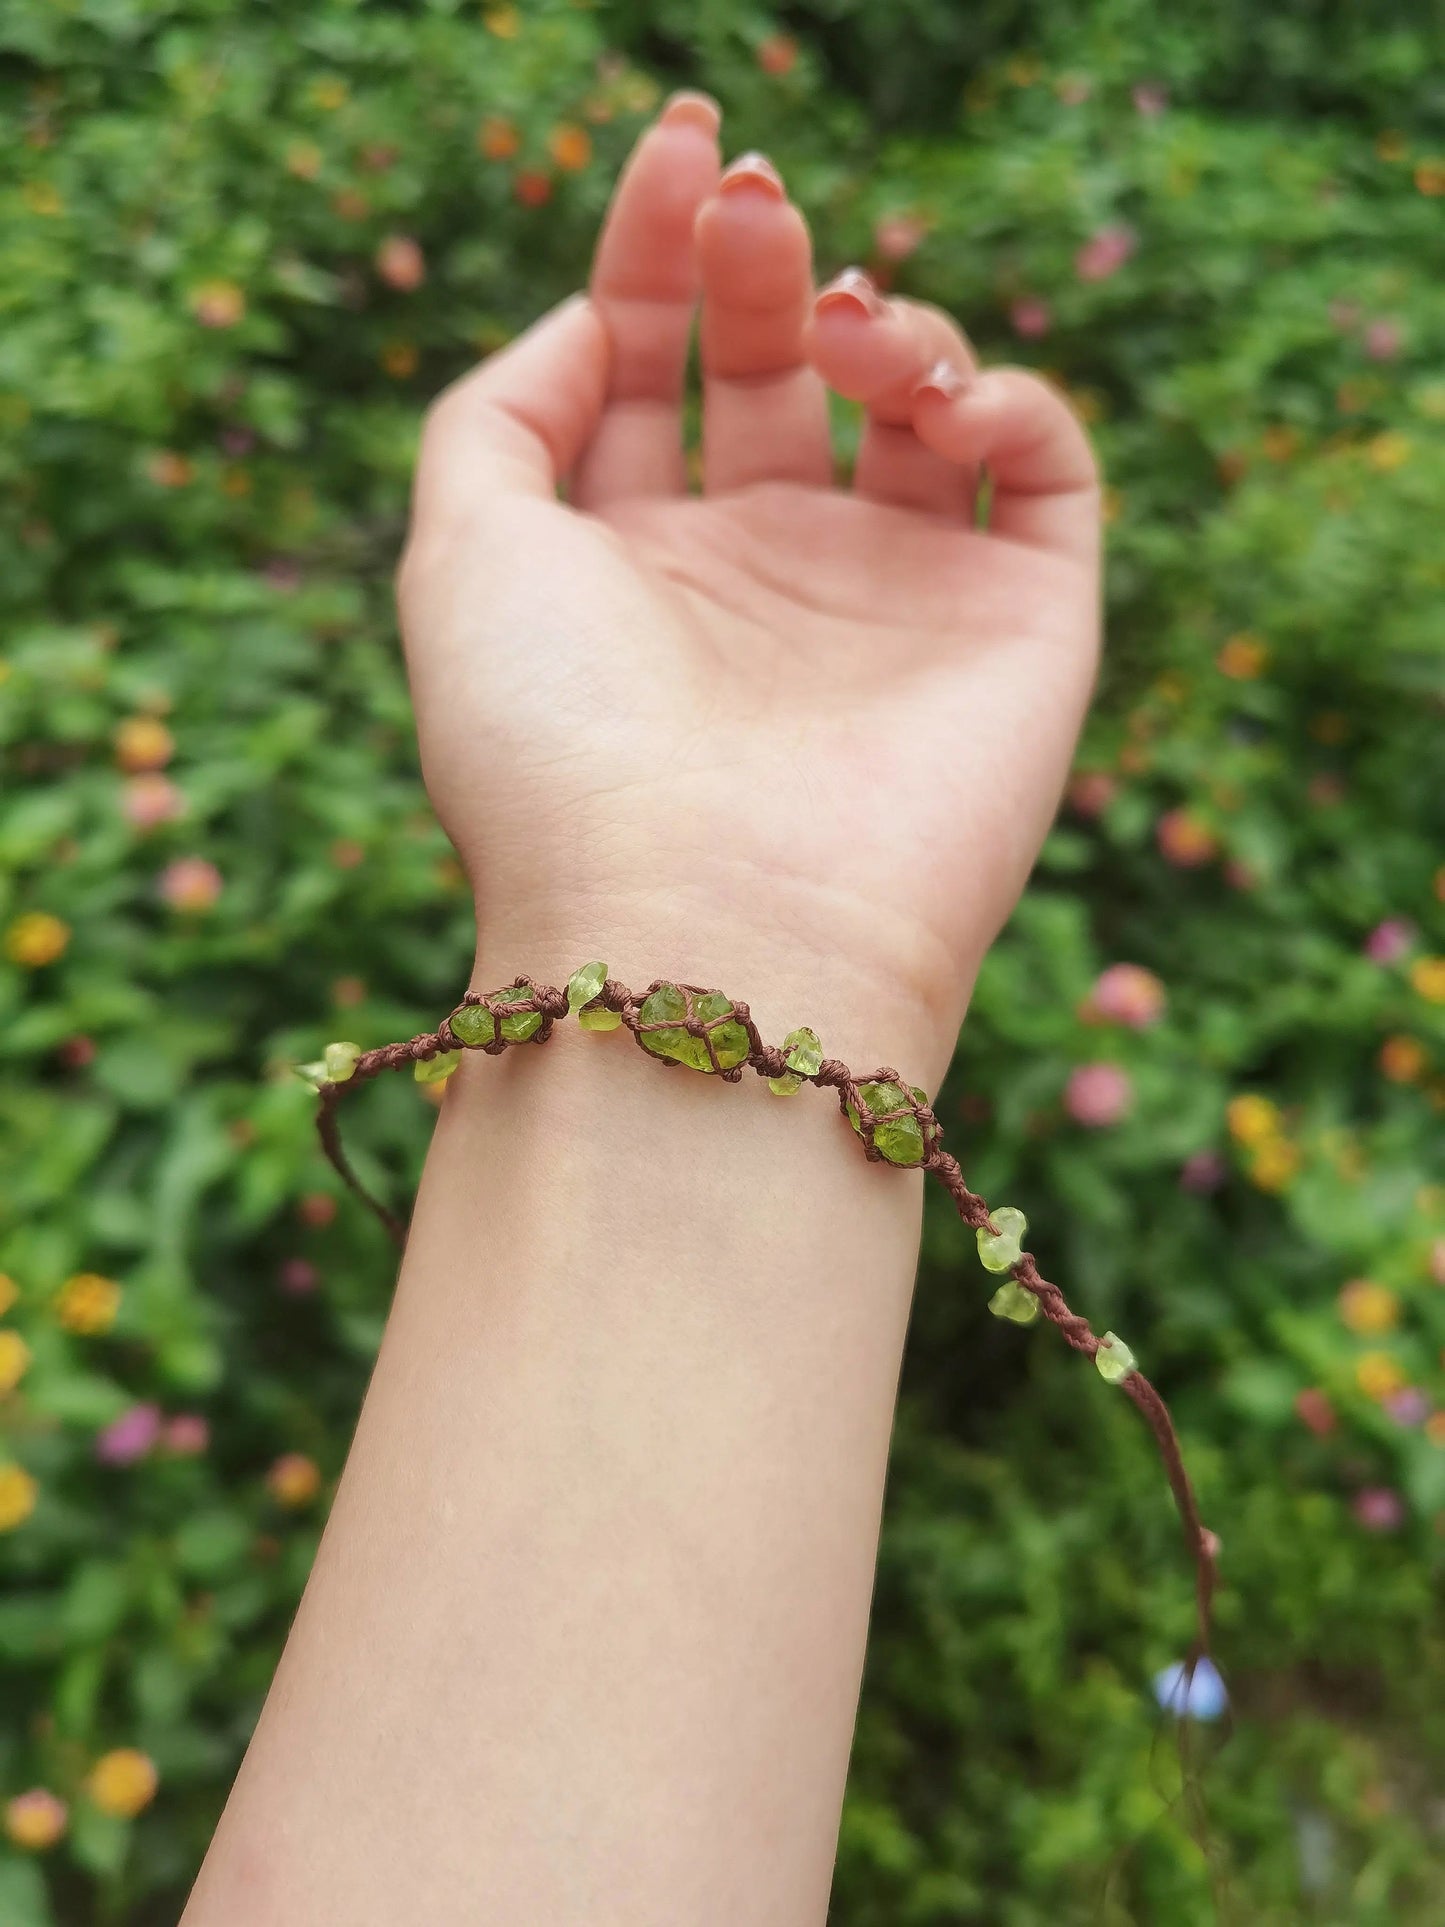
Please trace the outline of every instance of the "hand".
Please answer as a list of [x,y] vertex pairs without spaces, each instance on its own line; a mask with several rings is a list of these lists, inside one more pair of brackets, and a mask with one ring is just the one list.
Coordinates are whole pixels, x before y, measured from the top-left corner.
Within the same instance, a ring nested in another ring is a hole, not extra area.
[[[767,161],[746,155],[719,177],[717,108],[701,95],[678,95],[641,139],[614,194],[586,297],[574,297],[439,398],[426,426],[399,592],[426,783],[477,894],[481,989],[520,967],[541,975],[601,954],[621,977],[669,974],[730,989],[782,1023],[814,1021],[830,1049],[914,1048],[913,1075],[941,1072],[982,955],[1016,900],[1056,806],[1096,670],[1100,497],[1088,439],[1058,394],[1024,371],[978,372],[962,332],[939,311],[880,296],[856,270],[815,294],[808,229]],[[687,493],[681,414],[686,352],[700,294],[704,404],[701,495]],[[853,487],[834,485],[827,389],[867,410]],[[976,526],[975,491],[983,467],[991,480],[987,530]],[[865,1015],[870,1002],[893,1009],[886,1038]]]

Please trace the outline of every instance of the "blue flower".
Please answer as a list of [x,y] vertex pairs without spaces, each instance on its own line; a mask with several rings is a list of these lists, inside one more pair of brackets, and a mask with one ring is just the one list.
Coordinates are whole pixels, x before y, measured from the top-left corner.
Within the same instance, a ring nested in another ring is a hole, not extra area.
[[1209,1658],[1202,1657],[1190,1669],[1185,1663],[1174,1663],[1156,1674],[1153,1683],[1154,1695],[1161,1708],[1181,1718],[1187,1717],[1204,1722],[1211,1722],[1220,1718],[1228,1706],[1228,1694],[1221,1674]]

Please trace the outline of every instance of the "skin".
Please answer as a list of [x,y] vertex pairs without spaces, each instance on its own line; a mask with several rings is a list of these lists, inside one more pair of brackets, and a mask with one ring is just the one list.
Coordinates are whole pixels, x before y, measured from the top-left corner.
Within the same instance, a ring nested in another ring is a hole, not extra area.
[[[315,1571],[255,1737],[185,1917],[187,1927],[478,1922],[535,1927],[794,1927],[824,1919],[859,1679],[893,1404],[917,1253],[922,1179],[866,1162],[829,1099],[660,1071],[622,1035],[590,1037],[567,1024],[544,1050],[465,1060],[450,1086],[426,1169],[391,1320]],[[683,94],[642,138],[618,186],[585,295],[565,304],[441,397],[426,422],[399,595],[425,780],[476,893],[479,990],[526,972],[554,984],[594,956],[637,989],[662,974],[746,997],[766,1038],[806,1021],[856,1069],[886,1064],[935,1089],[985,949],[1013,905],[1055,808],[1096,668],[1100,493],[1086,437],[1058,395],[1022,371],[979,371],[955,323],[850,276],[817,293],[806,224],[761,156],[720,171],[716,106]],[[684,362],[699,309],[704,379],[703,492],[687,492],[680,420]],[[826,421],[829,387],[868,411],[853,486],[835,485]],[[992,480],[988,529],[974,526],[982,466]]]

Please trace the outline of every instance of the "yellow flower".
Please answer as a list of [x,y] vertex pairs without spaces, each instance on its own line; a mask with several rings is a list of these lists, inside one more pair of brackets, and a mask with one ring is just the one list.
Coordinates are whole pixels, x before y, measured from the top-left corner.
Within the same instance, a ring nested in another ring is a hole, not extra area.
[[1445,1003],[1445,956],[1424,957],[1415,962],[1410,971],[1410,980],[1413,987],[1421,997],[1432,1003]]
[[1268,1138],[1258,1145],[1249,1166],[1249,1178],[1260,1189],[1273,1194],[1285,1190],[1299,1172],[1301,1155],[1297,1146],[1282,1138]]
[[19,1288],[8,1274],[0,1274],[0,1315],[7,1313],[20,1298]]
[[19,1333],[6,1329],[0,1331],[0,1397],[13,1390],[23,1376],[31,1360],[31,1352],[23,1337]]
[[34,911],[23,914],[11,923],[5,934],[4,945],[6,953],[13,962],[25,968],[38,969],[53,963],[63,954],[70,940],[70,927],[59,918],[47,912]]
[[1372,468],[1381,473],[1392,472],[1405,464],[1410,458],[1412,448],[1408,437],[1397,431],[1384,431],[1371,439],[1367,446],[1367,457]]
[[268,1472],[266,1483],[272,1495],[280,1504],[298,1509],[310,1502],[317,1494],[321,1481],[319,1469],[309,1457],[299,1453],[288,1453],[277,1459]]
[[117,1817],[132,1818],[143,1810],[153,1799],[158,1785],[158,1771],[148,1756],[133,1748],[120,1748],[105,1754],[94,1765],[85,1785],[90,1797],[102,1811]]
[[347,82],[335,76],[324,76],[317,79],[309,90],[312,104],[323,111],[336,111],[345,104],[349,96]]
[[25,1522],[34,1511],[37,1497],[36,1480],[23,1468],[11,1462],[0,1464],[0,1531],[11,1530]]
[[23,190],[24,199],[32,212],[45,217],[53,217],[63,213],[64,203],[59,191],[50,182],[35,180],[26,184]]
[[1382,1286],[1364,1279],[1351,1281],[1342,1288],[1338,1300],[1340,1315],[1347,1328],[1359,1335],[1378,1335],[1392,1330],[1399,1323],[1400,1305],[1397,1294]]
[[83,1273],[72,1276],[61,1289],[56,1300],[56,1315],[63,1328],[79,1335],[91,1336],[106,1333],[115,1322],[121,1299],[121,1287],[114,1281],[97,1274]]
[[15,1845],[26,1851],[42,1852],[54,1845],[64,1833],[68,1817],[67,1805],[46,1789],[37,1787],[10,1798],[4,1808],[4,1825],[6,1834]]
[[1366,1396],[1376,1400],[1384,1399],[1405,1386],[1405,1374],[1396,1361],[1388,1355],[1380,1352],[1373,1352],[1362,1355],[1356,1365],[1356,1379],[1360,1389]]
[[511,40],[518,36],[521,26],[520,13],[515,5],[505,4],[491,8],[484,13],[483,21],[485,29],[500,39]]
[[1229,638],[1221,647],[1216,658],[1218,668],[1225,676],[1239,680],[1255,680],[1262,674],[1267,664],[1269,652],[1266,643],[1248,632],[1242,632]]
[[170,760],[174,752],[174,739],[169,729],[157,716],[142,715],[123,720],[115,731],[116,763],[127,773],[151,772],[163,768]]
[[1277,1107],[1267,1098],[1254,1094],[1242,1094],[1229,1101],[1226,1113],[1229,1132],[1236,1141],[1245,1145],[1259,1145],[1279,1135],[1280,1117]]
[[1405,1084],[1416,1082],[1426,1067],[1427,1055],[1423,1045],[1416,1039],[1407,1035],[1393,1035],[1386,1039],[1379,1052],[1379,1065],[1385,1077],[1394,1082]]

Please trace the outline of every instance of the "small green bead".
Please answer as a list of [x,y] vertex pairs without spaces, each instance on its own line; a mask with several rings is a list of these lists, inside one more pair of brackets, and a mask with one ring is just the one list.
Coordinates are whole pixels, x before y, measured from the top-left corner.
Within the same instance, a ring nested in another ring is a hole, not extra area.
[[453,1072],[460,1061],[462,1052],[443,1052],[429,1060],[417,1059],[414,1064],[414,1078],[417,1083],[425,1085],[441,1082]]
[[996,1316],[1024,1326],[1031,1323],[1039,1316],[1040,1307],[1037,1297],[1011,1278],[1001,1286],[989,1300],[989,1309]]
[[[900,1166],[916,1165],[922,1162],[926,1154],[922,1127],[917,1117],[909,1110],[903,1115],[875,1125],[873,1135],[873,1145],[886,1160]],[[864,1083],[858,1087],[865,1104],[875,1117],[904,1108],[908,1103],[908,1095],[900,1084],[888,1081]],[[852,1104],[847,1106],[847,1114],[854,1129],[862,1135],[861,1117]]]
[[1095,1364],[1100,1374],[1108,1383],[1118,1384],[1137,1371],[1137,1360],[1128,1346],[1112,1332],[1106,1332],[1100,1342],[1100,1347],[1095,1356]]
[[577,1012],[578,1024],[584,1030],[594,1032],[609,1032],[618,1028],[622,1022],[622,1013],[601,1006],[595,1008],[585,1007]]
[[[543,1013],[533,1010],[524,1010],[513,1016],[500,1015],[499,1026],[501,1037],[508,1042],[518,1043],[530,1040],[542,1026]],[[533,991],[527,986],[514,983],[490,994],[493,1000],[502,1004],[527,1001],[533,997]]]
[[597,997],[603,989],[608,977],[608,965],[602,962],[594,962],[581,967],[569,979],[566,990],[569,1012],[574,1014]]
[[324,1051],[324,1062],[327,1075],[331,1083],[347,1082],[353,1075],[363,1050],[357,1043],[346,1041],[335,1041],[327,1044]]
[[326,1082],[330,1081],[327,1066],[324,1061],[315,1061],[305,1064],[299,1064],[294,1067],[296,1075],[314,1091],[319,1091]]
[[768,1087],[775,1095],[786,1096],[795,1094],[807,1077],[816,1074],[823,1061],[821,1045],[815,1033],[809,1027],[799,1027],[789,1032],[784,1040],[783,1048],[788,1069],[782,1075],[768,1080]]
[[452,1013],[450,1020],[451,1029],[457,1037],[469,1046],[480,1046],[492,1041],[494,1033],[492,1014],[482,1005],[464,1005]]
[[[639,1014],[641,1025],[670,1025],[657,1031],[639,1033],[643,1046],[653,1053],[707,1073],[713,1070],[706,1041],[680,1026],[687,1016],[687,996],[677,985],[663,985],[646,998]],[[750,1047],[747,1033],[739,1023],[719,1022],[709,1031],[719,1069],[735,1068],[747,1058]],[[706,1022],[730,1016],[734,1005],[722,993],[708,993],[694,998],[694,1017]]]
[[1007,1272],[1020,1260],[1022,1249],[1022,1240],[1027,1230],[1027,1220],[1023,1212],[1013,1207],[1003,1206],[991,1211],[990,1216],[998,1231],[996,1238],[984,1227],[979,1227],[976,1235],[979,1258],[986,1270],[995,1273]]

